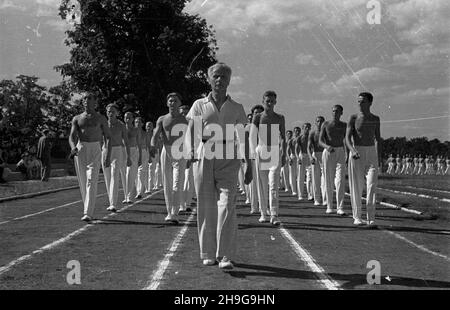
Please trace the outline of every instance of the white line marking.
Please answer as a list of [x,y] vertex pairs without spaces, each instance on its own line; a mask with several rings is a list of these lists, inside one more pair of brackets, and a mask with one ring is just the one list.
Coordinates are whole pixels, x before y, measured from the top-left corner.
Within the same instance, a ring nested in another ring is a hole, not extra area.
[[441,190],[433,189],[423,188],[411,186],[404,186],[408,188],[423,190],[426,191],[436,192],[450,194],[450,191]]
[[[48,212],[61,208],[62,208],[75,204],[82,202],[82,200],[77,200],[79,201],[76,201],[59,206],[52,208],[47,209],[42,211],[27,215],[15,218],[2,222],[0,222],[0,225],[5,224],[10,222],[19,220],[31,217]],[[103,196],[108,194],[106,193],[95,196],[98,197],[96,198]]]
[[410,240],[404,237],[403,236],[391,231],[382,229],[385,232],[391,234],[397,238],[404,241],[413,246],[427,253],[431,254],[435,256],[440,257],[448,261],[450,261],[450,258],[444,255],[430,250],[421,245],[417,244]]
[[[397,238],[404,241],[413,246],[425,252],[445,259],[446,260],[450,261],[450,258],[444,255],[430,250],[421,245],[419,245],[397,233],[385,229],[381,229],[381,231],[394,235]],[[395,208],[405,209],[409,212],[413,211],[418,212],[420,211],[418,211],[404,208],[401,208],[397,206],[386,203],[380,202],[380,204],[393,206]],[[348,192],[344,194],[348,195]],[[364,197],[362,199],[366,200]]]
[[302,247],[293,237],[287,229],[281,227],[280,231],[282,235],[288,242],[291,247],[301,260],[305,262],[308,268],[316,275],[319,280],[320,284],[324,287],[329,290],[341,290],[339,283],[332,279],[318,263],[316,263],[314,259],[307,250]]
[[[13,267],[21,263],[30,259],[34,256],[42,253],[48,250],[50,250],[80,234],[87,230],[89,228],[94,226],[92,225],[99,222],[94,220],[90,223],[64,237],[46,245],[37,250],[36,250],[31,253],[27,255],[22,256],[1,267],[0,268],[0,276],[8,271]],[[126,206],[122,208],[115,213],[111,213],[103,217],[102,220],[112,217],[116,216],[116,214],[120,213],[141,202],[152,197],[154,195],[162,191],[163,190],[158,190],[160,191],[155,192],[148,196],[136,201],[132,204]]]
[[417,193],[400,191],[378,187],[379,189],[387,191],[405,195],[411,195],[423,198],[430,199],[438,200],[443,202],[450,203],[450,199],[436,197],[423,194],[419,194]]
[[170,259],[175,255],[175,253],[180,245],[181,241],[189,227],[188,225],[192,220],[194,216],[194,213],[192,213],[187,220],[183,227],[182,227],[169,247],[163,259],[158,263],[158,267],[152,274],[151,279],[147,283],[143,290],[157,290],[162,280],[164,274],[170,263]]
[[[419,215],[421,215],[424,213],[413,209],[409,209],[404,207],[402,207],[392,204],[384,202],[377,201],[378,204],[389,207],[393,209],[395,209]],[[350,194],[349,193],[345,193],[345,195],[350,196]],[[366,200],[366,198],[364,197],[361,198],[364,200]]]

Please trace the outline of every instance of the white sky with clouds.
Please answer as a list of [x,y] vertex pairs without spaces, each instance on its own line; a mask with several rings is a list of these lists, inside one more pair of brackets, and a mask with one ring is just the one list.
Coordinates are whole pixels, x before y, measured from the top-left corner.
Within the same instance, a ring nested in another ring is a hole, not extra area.
[[[278,111],[285,115],[288,127],[312,120],[320,113],[329,119],[332,105],[338,103],[344,106],[344,121],[358,109],[355,104],[357,95],[360,91],[369,90],[375,95],[373,111],[382,118],[382,136],[422,136],[449,140],[450,102],[449,58],[450,0],[381,0],[381,25],[369,25],[365,18],[370,9],[366,8],[367,0],[192,0],[187,7],[187,12],[199,14],[215,27],[219,47],[218,58],[232,66],[233,76],[230,94],[248,110],[252,105],[260,103],[262,94],[267,89],[274,89],[278,95]],[[52,68],[69,60],[69,50],[63,43],[66,23],[56,16],[60,0],[0,0],[0,78],[12,78],[17,74],[33,74],[41,77],[41,83],[47,86],[55,85],[62,79]],[[437,116],[442,118],[422,119]],[[407,119],[421,119],[408,122]]]

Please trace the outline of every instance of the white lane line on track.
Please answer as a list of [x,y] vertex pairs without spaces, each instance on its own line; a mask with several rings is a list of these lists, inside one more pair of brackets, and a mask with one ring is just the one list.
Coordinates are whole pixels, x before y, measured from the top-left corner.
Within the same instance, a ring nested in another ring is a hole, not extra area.
[[[24,219],[38,215],[48,212],[58,209],[70,206],[71,205],[76,204],[82,202],[82,200],[78,200],[76,201],[59,206],[52,208],[47,209],[39,212],[34,213],[19,217],[11,219],[6,221],[0,222],[0,225],[2,225],[10,222]],[[98,195],[95,197],[97,198],[108,194],[106,193]]]
[[441,190],[433,189],[423,188],[411,186],[403,186],[407,188],[408,188],[421,190],[435,192],[441,193],[450,194],[450,191]]
[[195,214],[193,212],[187,220],[184,225],[180,230],[170,245],[163,259],[158,262],[158,266],[153,272],[151,277],[147,283],[143,290],[157,290],[163,278],[164,274],[170,263],[170,260],[175,254],[180,245],[183,238],[189,227],[188,225],[193,219]]
[[[448,261],[450,261],[450,258],[444,255],[433,251],[428,249],[421,245],[417,244],[403,236],[397,233],[384,229],[379,229],[382,231],[390,234],[401,240],[402,240],[415,247],[425,252],[433,255],[439,257],[443,258]],[[366,200],[366,198],[362,197],[362,199]],[[392,205],[393,206],[399,208],[398,206]],[[344,193],[347,195],[347,194],[350,195],[348,193]],[[411,210],[414,211],[416,210]]]
[[300,245],[293,237],[287,229],[281,227],[280,231],[282,235],[287,241],[291,247],[300,259],[305,262],[308,268],[315,274],[318,279],[320,284],[325,288],[329,290],[341,290],[339,283],[332,279],[318,263],[314,259],[309,252]]
[[450,258],[447,256],[433,251],[428,249],[421,245],[417,244],[410,240],[397,233],[387,230],[383,229],[382,231],[383,231],[392,235],[399,239],[404,241],[413,246],[425,252],[444,259],[448,261],[450,261]]
[[[384,202],[377,201],[378,204],[389,207],[393,209],[404,211],[410,213],[416,214],[418,215],[422,215],[423,213],[419,211],[413,209],[409,209],[404,207],[402,207],[392,204]],[[345,193],[346,196],[350,196],[350,194],[349,193]],[[364,200],[366,200],[366,198],[364,197],[361,198]]]
[[[92,223],[88,224],[64,237],[46,245],[37,250],[34,251],[29,254],[20,257],[1,267],[0,268],[0,275],[5,273],[15,266],[34,257],[34,256],[42,253],[48,250],[50,250],[66,242],[76,236],[81,234],[94,225],[92,225],[98,222],[94,220]],[[152,197],[163,190],[158,190],[150,195],[134,202],[134,203],[126,206],[122,208],[115,213],[111,213],[103,217],[102,220],[110,218],[116,216],[116,214],[120,213],[126,210],[139,203]]]
[[448,203],[450,203],[450,199],[436,197],[423,194],[415,193],[411,192],[407,192],[395,190],[378,187],[379,189],[395,193],[406,195],[410,195],[428,199],[432,199],[437,200]]

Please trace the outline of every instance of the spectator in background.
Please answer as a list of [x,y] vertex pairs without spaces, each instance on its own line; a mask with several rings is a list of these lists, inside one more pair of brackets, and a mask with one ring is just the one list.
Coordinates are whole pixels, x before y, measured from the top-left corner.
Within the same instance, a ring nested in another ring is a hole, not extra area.
[[29,172],[30,178],[34,180],[37,179],[39,179],[40,175],[40,171],[41,165],[40,161],[37,159],[35,155],[30,155]]
[[52,145],[51,141],[50,132],[47,128],[43,131],[43,135],[40,138],[38,144],[37,157],[41,162],[41,181],[46,182],[48,181],[50,175],[51,167],[51,155],[50,157]]
[[25,180],[27,180],[29,179],[28,170],[29,162],[27,153],[23,153],[25,154],[22,154],[21,159],[16,165],[16,171],[21,172]]

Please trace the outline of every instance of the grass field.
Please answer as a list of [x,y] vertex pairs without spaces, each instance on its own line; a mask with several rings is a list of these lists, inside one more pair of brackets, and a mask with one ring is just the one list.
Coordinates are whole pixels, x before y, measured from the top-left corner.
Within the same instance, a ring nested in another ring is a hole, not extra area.
[[[423,217],[383,206],[377,206],[377,227],[373,229],[355,227],[352,222],[349,198],[345,198],[345,211],[350,215],[325,214],[325,207],[302,201],[283,192],[280,198],[280,218],[283,224],[279,228],[257,222],[259,215],[250,215],[250,206],[243,204],[243,196],[239,196],[237,208],[238,232],[238,254],[233,258],[235,269],[224,272],[216,266],[204,267],[199,259],[196,214],[184,214],[178,227],[164,223],[165,208],[163,192],[157,192],[131,205],[123,206],[121,212],[113,214],[106,212],[107,202],[104,185],[99,184],[94,224],[87,225],[80,221],[82,210],[79,188],[27,199],[21,199],[0,204],[0,289],[87,289],[232,290],[362,289],[450,289],[450,230],[448,219],[450,203],[380,191],[377,198],[391,201],[428,212]],[[407,177],[397,178],[381,177],[379,187],[395,188],[410,192],[419,187],[439,198],[448,197],[446,193],[433,191],[437,189],[446,191],[444,183],[450,181],[441,177],[427,178],[426,184]],[[368,261],[378,261],[381,267],[381,285],[367,284]],[[66,278],[71,269],[66,265],[75,259],[81,266],[81,285],[69,285]],[[435,212],[434,218],[428,215]]]

